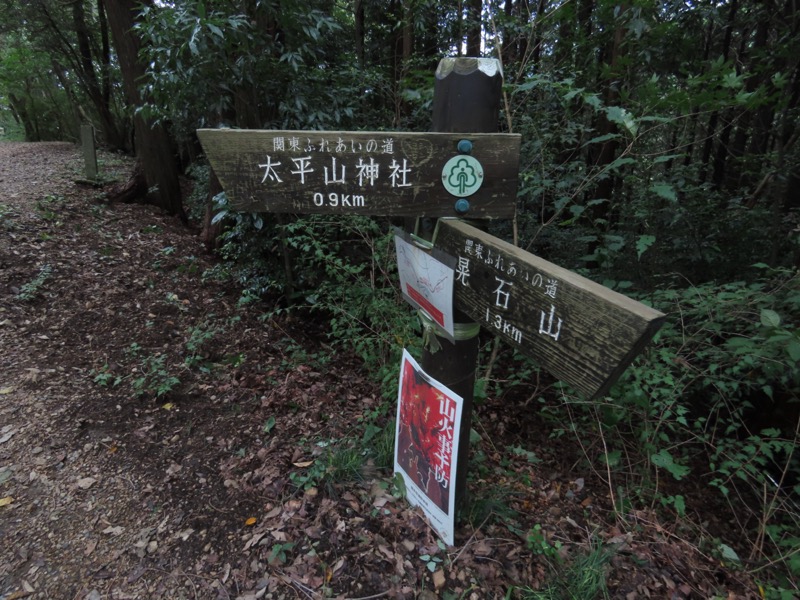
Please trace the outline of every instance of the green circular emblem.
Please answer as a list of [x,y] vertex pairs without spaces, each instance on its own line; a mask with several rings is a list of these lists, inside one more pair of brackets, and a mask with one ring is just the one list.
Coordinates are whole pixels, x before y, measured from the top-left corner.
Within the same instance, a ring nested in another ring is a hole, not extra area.
[[442,172],[442,179],[445,189],[454,196],[463,197],[469,196],[478,191],[482,184],[483,180],[483,169],[479,161],[473,157],[468,155],[459,155],[452,158],[445,163]]

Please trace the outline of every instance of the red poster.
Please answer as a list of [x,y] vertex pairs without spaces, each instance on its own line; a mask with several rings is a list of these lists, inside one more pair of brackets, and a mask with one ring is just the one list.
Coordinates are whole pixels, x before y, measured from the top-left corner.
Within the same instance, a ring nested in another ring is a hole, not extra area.
[[395,472],[401,473],[404,479],[409,501],[423,509],[434,527],[447,544],[453,545],[454,513],[454,490],[462,399],[440,383],[426,375],[406,350],[403,357],[399,388],[395,457]]

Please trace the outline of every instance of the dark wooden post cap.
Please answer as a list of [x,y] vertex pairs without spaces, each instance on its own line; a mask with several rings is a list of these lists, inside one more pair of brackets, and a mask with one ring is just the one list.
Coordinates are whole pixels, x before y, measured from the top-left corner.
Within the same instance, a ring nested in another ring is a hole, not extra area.
[[441,59],[435,75],[433,110],[433,132],[496,132],[498,126],[502,83],[502,68],[499,60],[490,58],[457,57]]

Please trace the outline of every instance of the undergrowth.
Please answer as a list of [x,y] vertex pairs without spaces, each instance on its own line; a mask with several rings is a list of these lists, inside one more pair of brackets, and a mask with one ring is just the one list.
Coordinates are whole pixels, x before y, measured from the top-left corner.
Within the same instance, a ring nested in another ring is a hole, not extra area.
[[[639,508],[655,509],[690,523],[693,514],[717,504],[726,508],[738,530],[734,540],[697,536],[701,550],[763,579],[765,598],[781,598],[799,591],[795,582],[800,574],[800,517],[796,505],[800,492],[800,458],[794,450],[800,439],[800,280],[796,270],[758,264],[742,280],[691,285],[678,279],[657,285],[638,298],[670,315],[645,354],[634,361],[607,397],[588,401],[575,395],[563,384],[539,389],[539,370],[533,361],[514,355],[515,373],[502,380],[478,381],[476,398],[518,388],[534,403],[555,439],[574,437],[592,470],[607,489],[619,527],[634,527],[629,517]],[[290,311],[300,315],[319,314],[332,349],[352,349],[383,388],[386,400],[395,398],[401,348],[417,344],[419,329],[413,312],[402,302],[397,288],[392,234],[387,224],[372,219],[313,216],[281,221],[263,215],[221,212],[227,224],[221,254],[228,261],[212,276],[234,278],[243,288],[241,304],[261,303],[265,320]],[[390,407],[362,422],[362,432],[380,432],[386,446],[379,461],[356,436],[326,446],[311,468],[293,475],[294,484],[304,487],[361,478],[372,464],[390,465]],[[468,521],[478,525],[490,514],[510,523],[514,520],[509,498],[497,489],[469,506]],[[589,562],[560,567],[553,575],[577,585],[583,576],[593,580],[596,567],[608,558],[597,548]],[[602,597],[606,592],[601,585],[591,591],[575,588],[576,597]],[[606,283],[629,294],[636,286],[628,282]],[[549,588],[524,597],[548,598]],[[480,473],[480,452],[469,470]],[[638,243],[638,257],[650,247]]]
[[797,593],[800,574],[800,456],[796,451],[800,436],[800,279],[796,270],[770,268],[758,264],[759,276],[753,280],[657,290],[649,295],[649,302],[671,316],[652,342],[650,350],[631,365],[607,397],[588,402],[563,390],[560,403],[542,399],[542,414],[552,425],[552,437],[575,436],[594,472],[605,483],[619,523],[625,525],[633,510],[645,507],[671,511],[680,518],[714,506],[725,508],[738,533],[733,540],[707,539],[703,549],[764,579],[765,596],[778,598]]

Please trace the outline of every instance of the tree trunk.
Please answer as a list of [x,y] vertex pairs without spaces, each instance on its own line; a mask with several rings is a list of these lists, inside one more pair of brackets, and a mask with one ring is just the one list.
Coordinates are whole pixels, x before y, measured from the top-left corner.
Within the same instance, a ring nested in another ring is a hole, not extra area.
[[107,20],[102,0],[97,0],[98,14],[98,18],[101,36],[101,71],[102,93],[103,102],[110,110],[112,97],[111,90],[111,72],[110,43]]
[[[701,183],[706,181],[708,169],[710,165],[717,127],[720,116],[719,111],[714,111],[710,117],[706,135],[706,139],[703,150],[702,161],[699,177]],[[738,8],[738,0],[732,0],[729,11],[728,19],[726,23],[723,44],[723,61],[727,61],[729,56],[732,37],[733,28]]]
[[481,45],[482,23],[481,15],[482,7],[482,0],[468,0],[467,5],[466,55],[469,57],[481,57]]
[[36,3],[36,9],[45,27],[52,36],[52,43],[70,71],[75,75],[82,91],[91,102],[98,115],[103,136],[107,143],[114,148],[125,149],[125,134],[120,127],[111,109],[110,84],[106,95],[101,91],[94,68],[92,53],[93,44],[87,23],[83,0],[70,0],[69,4],[72,8],[72,31],[67,31],[62,25],[62,21],[54,14],[46,3]]
[[[620,17],[614,28],[614,36],[611,47],[607,53],[608,59],[600,71],[605,73],[601,84],[604,88],[603,100],[604,106],[614,106],[618,104],[623,75],[620,71],[619,64],[624,54],[623,47],[625,36],[625,26]],[[607,201],[594,206],[591,213],[593,219],[609,219],[612,197],[618,178],[616,174],[610,172],[597,183],[587,200],[603,199]],[[604,170],[615,160],[619,145],[619,140],[615,138],[601,143],[590,145],[587,155],[588,166],[598,172]],[[620,133],[617,124],[609,120],[605,113],[601,113],[597,122],[597,135],[601,136]],[[582,31],[587,32],[591,29],[591,14],[584,14],[580,23]],[[620,14],[627,10],[627,6],[623,5]],[[580,6],[584,7],[589,3],[585,2]]]
[[[183,210],[176,160],[172,150],[171,140],[163,126],[144,118],[140,111],[134,115],[134,123],[136,155],[141,164],[147,184],[149,200],[170,214],[177,215],[186,221],[186,216]],[[138,56],[140,41],[134,30],[140,3],[136,0],[104,0],[108,20],[121,69],[124,89],[130,106],[139,108],[144,104],[138,86],[145,74],[144,66],[139,62]]]
[[365,37],[365,13],[363,0],[355,0],[354,9],[355,41],[355,51],[359,67],[362,69],[366,66],[364,45]]

